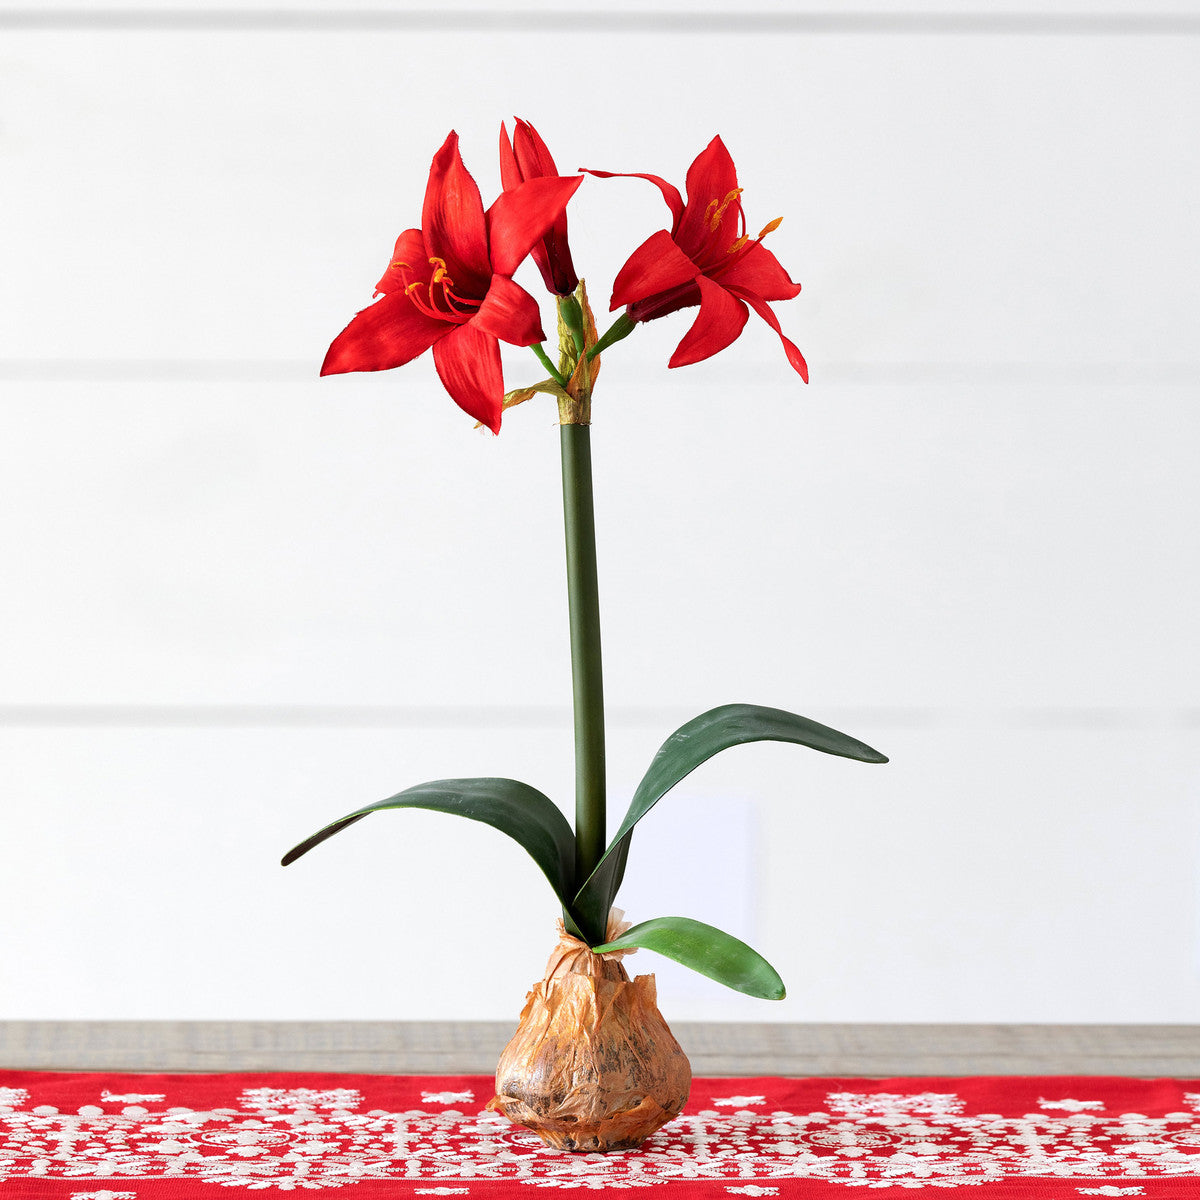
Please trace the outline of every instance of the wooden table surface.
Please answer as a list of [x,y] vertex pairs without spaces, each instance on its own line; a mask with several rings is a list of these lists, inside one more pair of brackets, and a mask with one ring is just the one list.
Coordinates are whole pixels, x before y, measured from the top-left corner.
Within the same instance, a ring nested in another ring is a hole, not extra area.
[[[1024,1025],[679,1023],[672,1027],[698,1076],[778,1075],[881,1076],[1001,1074],[1169,1076],[1200,1079],[1200,1025]],[[507,1022],[0,1021],[0,1069],[155,1072],[312,1071],[395,1074],[489,1073],[515,1026]]]

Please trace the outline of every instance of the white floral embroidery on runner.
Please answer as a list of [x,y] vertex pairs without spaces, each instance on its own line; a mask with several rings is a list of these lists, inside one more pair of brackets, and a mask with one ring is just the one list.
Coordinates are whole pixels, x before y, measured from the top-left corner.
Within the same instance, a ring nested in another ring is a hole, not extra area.
[[1039,1098],[1038,1102],[1039,1106],[1045,1109],[1055,1109],[1076,1112],[1091,1110],[1101,1110],[1105,1107],[1103,1101],[1093,1100],[1084,1101],[1072,1099],[1050,1100]]
[[350,1110],[358,1107],[362,1100],[361,1093],[354,1089],[337,1088],[324,1090],[304,1088],[290,1089],[259,1088],[244,1090],[242,1094],[244,1106],[258,1109],[304,1111],[317,1109]]
[[422,1092],[422,1102],[427,1103],[449,1104],[456,1103],[466,1103],[474,1100],[474,1093],[468,1090],[459,1092],[448,1091],[438,1092]]
[[1160,1117],[1087,1111],[963,1115],[964,1101],[953,1093],[900,1094],[843,1091],[827,1094],[821,1112],[702,1110],[672,1120],[636,1155],[560,1155],[494,1113],[444,1110],[442,1092],[407,1111],[363,1110],[362,1095],[353,1089],[244,1089],[235,1106],[201,1110],[167,1104],[156,1111],[130,1104],[116,1112],[91,1103],[67,1112],[42,1104],[30,1108],[28,1092],[10,1088],[0,1119],[0,1180],[41,1177],[109,1185],[111,1193],[78,1193],[79,1200],[132,1200],[120,1190],[137,1180],[167,1179],[258,1190],[336,1189],[367,1180],[420,1182],[422,1195],[469,1194],[472,1181],[508,1181],[535,1187],[574,1190],[624,1189],[691,1180],[715,1181],[733,1195],[770,1196],[780,1181],[809,1180],[865,1188],[941,1188],[1036,1177],[1081,1181],[1081,1195],[1140,1195],[1136,1180],[1196,1177],[1200,1168],[1200,1125],[1194,1112],[1172,1112]]
[[828,1094],[827,1102],[832,1111],[855,1117],[874,1116],[896,1116],[904,1114],[918,1114],[936,1116],[956,1115],[962,1112],[964,1103],[957,1095],[927,1092],[910,1094],[844,1092]]

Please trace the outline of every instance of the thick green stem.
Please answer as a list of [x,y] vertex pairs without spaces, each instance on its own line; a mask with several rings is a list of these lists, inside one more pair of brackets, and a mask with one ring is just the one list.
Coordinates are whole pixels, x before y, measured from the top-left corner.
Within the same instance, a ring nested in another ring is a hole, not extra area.
[[[576,871],[580,886],[590,875],[603,855],[606,840],[605,801],[606,794],[602,667],[589,425],[561,425],[560,429],[573,691],[576,780]],[[591,939],[604,939],[605,929],[582,931]]]

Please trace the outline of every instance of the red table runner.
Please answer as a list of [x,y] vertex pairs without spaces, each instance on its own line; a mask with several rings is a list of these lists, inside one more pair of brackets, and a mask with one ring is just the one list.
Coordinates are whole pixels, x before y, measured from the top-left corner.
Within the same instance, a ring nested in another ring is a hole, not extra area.
[[0,1200],[234,1200],[242,1192],[365,1200],[415,1196],[460,1196],[483,1200],[536,1196],[541,1189],[579,1193],[615,1188],[622,1197],[679,1200],[742,1197],[850,1198],[861,1188],[901,1197],[921,1189],[988,1200],[1076,1200],[1087,1196],[1200,1197],[1200,1082],[1093,1077],[901,1078],[887,1079],[696,1079],[686,1109],[636,1152],[570,1155],[550,1150],[532,1135],[483,1108],[493,1094],[490,1076],[403,1077],[312,1074],[137,1075],[0,1072]]

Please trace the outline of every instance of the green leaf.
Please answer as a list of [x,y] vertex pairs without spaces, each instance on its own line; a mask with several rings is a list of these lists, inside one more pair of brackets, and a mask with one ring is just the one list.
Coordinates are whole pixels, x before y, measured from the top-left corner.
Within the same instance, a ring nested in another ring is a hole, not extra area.
[[780,976],[768,962],[747,944],[713,926],[686,917],[661,917],[638,924],[613,941],[592,948],[596,954],[637,947],[655,951],[737,991],[760,998],[779,1000],[784,998],[786,991]]
[[574,878],[574,835],[565,817],[547,796],[529,785],[505,777],[436,780],[411,787],[388,799],[363,807],[328,825],[290,850],[281,861],[286,867],[309,850],[373,812],[389,809],[418,808],[453,814],[490,825],[517,841],[532,857],[551,884],[565,910],[570,907]]
[[886,763],[888,758],[859,740],[809,719],[782,710],[747,704],[730,704],[713,709],[687,722],[663,743],[632,798],[627,814],[600,862],[575,897],[575,910],[586,927],[602,929],[623,877],[633,827],[676,784],[718,752],[738,744],[766,740],[800,744],[822,752],[870,763]]

